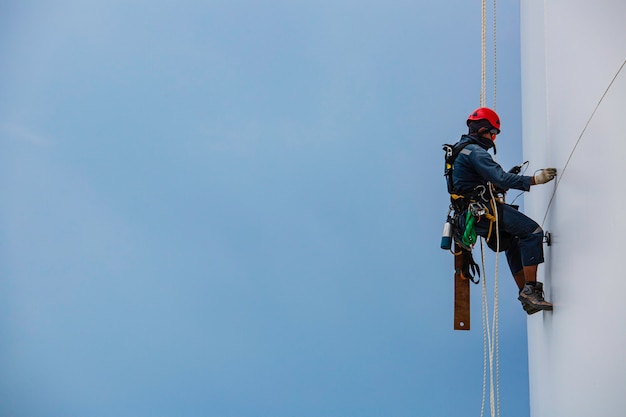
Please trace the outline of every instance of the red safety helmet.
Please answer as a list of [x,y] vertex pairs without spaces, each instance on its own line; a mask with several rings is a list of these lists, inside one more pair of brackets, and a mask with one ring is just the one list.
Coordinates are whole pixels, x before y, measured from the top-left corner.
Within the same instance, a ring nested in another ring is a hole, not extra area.
[[489,108],[484,107],[480,107],[470,114],[467,120],[468,127],[471,121],[483,120],[487,120],[493,128],[497,129],[498,133],[500,133],[500,128],[501,126],[499,117],[495,111]]

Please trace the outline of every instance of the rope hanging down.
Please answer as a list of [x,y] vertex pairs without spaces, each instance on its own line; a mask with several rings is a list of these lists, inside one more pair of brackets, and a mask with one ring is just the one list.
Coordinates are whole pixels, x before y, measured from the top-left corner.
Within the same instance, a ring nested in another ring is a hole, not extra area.
[[[487,15],[487,9],[486,0],[482,0],[482,20],[481,43],[481,78],[480,101],[480,107],[486,107],[486,84],[487,76],[486,72],[487,64]],[[497,0],[493,0],[493,5],[493,103],[492,107],[495,111],[497,102],[497,13]]]
[[[489,302],[486,284],[486,273],[482,285],[482,314],[483,330],[484,352],[483,357],[484,361],[483,384],[481,411],[480,416],[484,416],[487,387],[487,382],[489,378],[489,393],[490,413],[492,417],[500,417],[499,368],[499,332],[498,317],[499,313],[498,304],[498,280],[499,226],[497,208],[495,212],[496,243],[494,286],[493,316],[490,329],[489,318]],[[480,107],[486,107],[487,51],[486,35],[487,31],[487,7],[486,0],[482,0],[481,70]],[[497,31],[496,0],[493,1],[493,109],[496,110],[497,86],[497,57],[496,38]],[[485,254],[482,237],[481,239],[481,253],[483,270],[485,270]],[[495,198],[492,193],[492,206],[496,207]]]
[[[500,386],[499,375],[499,305],[498,300],[499,288],[498,284],[499,270],[498,254],[500,251],[499,216],[496,199],[492,190],[491,184],[489,184],[491,201],[491,205],[494,209],[496,240],[496,247],[495,266],[493,319],[490,330],[489,323],[489,303],[486,282],[486,272],[482,284],[482,316],[484,348],[483,394],[481,408],[481,417],[484,415],[487,380],[487,372],[489,369],[489,375],[490,387],[489,392],[491,417],[500,416],[500,399],[499,390]],[[482,237],[481,240],[481,254],[483,271],[486,271],[485,262],[485,251]],[[494,384],[494,372],[495,374],[495,387]]]
[[615,75],[610,82],[597,104],[586,123],[569,155],[567,160],[564,166],[560,171],[560,175],[556,179],[554,188],[550,199],[548,203],[544,217],[541,226],[543,228],[552,204],[554,198],[559,185],[571,159],[586,131],[589,125],[608,92],[611,88],[615,81],[618,77],[623,69],[626,65],[626,59],[621,65]]

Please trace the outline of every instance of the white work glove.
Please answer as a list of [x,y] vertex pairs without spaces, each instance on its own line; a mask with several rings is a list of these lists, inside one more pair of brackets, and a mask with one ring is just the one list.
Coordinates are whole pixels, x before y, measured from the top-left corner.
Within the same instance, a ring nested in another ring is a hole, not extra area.
[[553,180],[556,175],[557,172],[555,168],[546,168],[539,171],[539,172],[534,175],[534,180],[535,184],[544,184],[552,180]]

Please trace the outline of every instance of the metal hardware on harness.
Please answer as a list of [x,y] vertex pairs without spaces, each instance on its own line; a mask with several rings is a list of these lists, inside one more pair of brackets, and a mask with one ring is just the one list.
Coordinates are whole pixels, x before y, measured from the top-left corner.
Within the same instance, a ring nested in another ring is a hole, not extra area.
[[480,197],[481,200],[485,201],[489,201],[489,198],[484,196],[487,191],[487,188],[483,185],[478,185],[480,186],[476,186],[474,190],[477,196]]
[[480,217],[486,214],[487,212],[487,208],[483,203],[477,202],[471,202],[468,207],[468,208],[472,215],[476,217]]
[[499,190],[494,187],[490,182],[488,188],[483,185],[476,186],[474,190],[475,196],[479,199],[484,202],[490,202],[494,200],[499,203],[505,204],[505,191]]

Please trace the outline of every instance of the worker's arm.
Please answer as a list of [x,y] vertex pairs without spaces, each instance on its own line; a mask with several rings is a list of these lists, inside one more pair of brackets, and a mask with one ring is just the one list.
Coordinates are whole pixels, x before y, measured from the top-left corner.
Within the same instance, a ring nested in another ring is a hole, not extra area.
[[469,156],[477,173],[485,180],[490,182],[500,189],[515,189],[528,191],[532,183],[533,177],[514,174],[504,171],[500,165],[494,161],[492,157],[488,152],[477,148],[473,148]]

